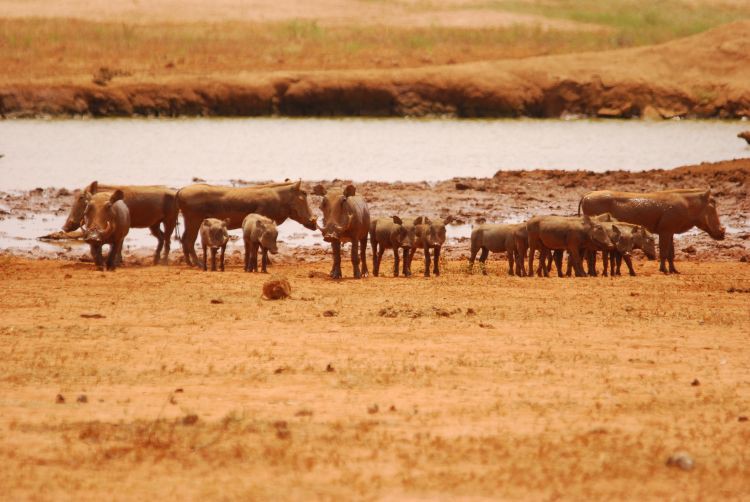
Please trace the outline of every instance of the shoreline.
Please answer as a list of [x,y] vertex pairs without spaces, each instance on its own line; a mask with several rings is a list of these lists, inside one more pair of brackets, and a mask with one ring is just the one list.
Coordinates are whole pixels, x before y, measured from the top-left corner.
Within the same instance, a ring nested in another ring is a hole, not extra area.
[[0,83],[0,117],[77,116],[202,116],[241,117],[264,116],[316,117],[331,116],[409,117],[446,116],[462,118],[537,117],[559,117],[568,114],[612,118],[642,117],[652,119],[667,119],[677,117],[716,118],[750,118],[750,21],[739,21],[695,35],[658,45],[624,49],[403,69],[226,72],[201,75],[176,74],[171,77],[110,75],[106,82],[81,76],[48,79],[15,77]]

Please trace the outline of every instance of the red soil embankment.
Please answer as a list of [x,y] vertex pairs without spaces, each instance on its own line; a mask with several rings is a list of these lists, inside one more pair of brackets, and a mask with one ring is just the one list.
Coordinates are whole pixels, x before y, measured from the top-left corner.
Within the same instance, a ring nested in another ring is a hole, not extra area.
[[116,78],[103,85],[86,82],[11,82],[0,86],[0,115],[7,117],[83,115],[105,116],[157,115],[162,116],[250,116],[273,115],[302,116],[410,116],[443,115],[462,117],[557,117],[564,114],[582,114],[591,116],[669,118],[677,116],[735,118],[750,115],[750,22],[745,21],[722,26],[706,33],[654,46],[621,50],[400,70],[350,70],[294,73],[281,72],[214,75],[203,78],[184,77],[138,81]]

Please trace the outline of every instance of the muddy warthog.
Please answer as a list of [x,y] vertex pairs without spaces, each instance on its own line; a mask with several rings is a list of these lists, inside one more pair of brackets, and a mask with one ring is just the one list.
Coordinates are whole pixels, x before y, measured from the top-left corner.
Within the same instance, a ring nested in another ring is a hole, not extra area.
[[331,243],[333,251],[333,266],[330,274],[332,278],[337,279],[342,278],[341,265],[341,244],[347,242],[352,243],[351,258],[355,278],[367,277],[369,273],[367,266],[366,255],[367,239],[371,224],[369,210],[363,197],[356,195],[356,188],[350,184],[343,189],[336,187],[328,190],[321,185],[316,185],[314,193],[323,197],[320,207],[323,214],[323,226],[319,226],[325,241]]
[[195,242],[202,221],[209,217],[228,220],[228,230],[240,228],[246,215],[253,213],[263,215],[281,225],[288,217],[312,230],[316,229],[316,220],[313,216],[308,204],[307,193],[301,189],[301,181],[238,188],[214,186],[203,184],[190,185],[179,190],[177,194],[178,205],[183,215],[185,226],[182,238],[182,245],[186,263],[201,266],[195,252]]
[[262,264],[261,272],[266,274],[268,262],[268,252],[275,255],[278,251],[277,244],[278,231],[275,223],[270,219],[258,214],[249,214],[244,219],[242,225],[245,250],[244,270],[247,272],[258,271],[257,255],[259,246],[262,252]]
[[618,221],[616,225],[621,233],[620,239],[626,243],[628,251],[623,253],[618,250],[603,253],[604,276],[608,275],[607,274],[608,259],[611,275],[621,275],[620,268],[622,260],[624,260],[629,270],[631,277],[636,275],[629,252],[633,249],[641,249],[650,261],[656,259],[656,244],[654,235],[646,229],[640,226]]
[[98,192],[90,197],[84,209],[82,223],[84,234],[84,240],[89,244],[92,256],[98,269],[103,270],[105,265],[102,255],[102,246],[107,243],[110,247],[106,262],[106,270],[114,270],[121,261],[117,259],[120,257],[124,239],[130,228],[130,216],[128,207],[123,200],[124,195],[122,190],[116,190],[111,193],[105,192]]
[[[674,263],[674,234],[685,232],[695,226],[709,234],[713,239],[723,240],[725,236],[725,228],[721,225],[716,207],[716,201],[709,190],[685,190],[681,189],[646,193],[608,191],[607,190],[590,192],[583,196],[579,203],[579,214],[594,215],[608,212],[618,220],[642,226],[651,232],[659,235],[659,245],[660,271],[666,273],[677,273]],[[669,270],[666,266],[667,260],[669,264]]]
[[373,255],[373,273],[376,278],[379,274],[380,265],[385,249],[392,249],[394,254],[394,278],[399,275],[400,258],[399,253],[401,248],[404,248],[404,255],[406,260],[408,251],[412,246],[415,231],[413,223],[410,230],[405,227],[403,221],[397,216],[393,216],[389,218],[385,217],[376,219],[371,222],[370,231],[370,239]]
[[[533,275],[533,264],[534,254],[537,249],[541,250],[540,266],[536,273],[539,277],[543,273],[545,277],[549,275],[549,268],[545,266],[547,257],[551,250],[566,250],[570,255],[577,278],[585,275],[581,263],[581,250],[590,245],[591,241],[609,248],[613,245],[601,223],[594,221],[587,217],[537,216],[526,221],[529,244],[529,276]],[[560,268],[557,274],[562,275]]]
[[473,228],[471,235],[471,247],[469,261],[469,268],[472,270],[477,253],[481,250],[481,254],[479,260],[482,273],[486,275],[485,263],[490,252],[497,253],[506,252],[509,266],[508,272],[509,276],[514,274],[514,265],[516,275],[520,276],[524,275],[521,268],[524,257],[519,251],[516,242],[516,233],[522,226],[525,230],[525,223],[519,224],[482,224]]
[[221,220],[213,218],[204,219],[200,227],[200,234],[203,253],[203,270],[207,272],[207,252],[210,247],[211,254],[211,270],[216,272],[216,254],[218,249],[221,249],[220,262],[220,270],[225,271],[225,251],[229,238],[227,228],[228,220]]
[[440,276],[439,260],[442,247],[446,239],[446,225],[453,221],[453,217],[449,216],[444,219],[438,218],[433,219],[422,217],[414,219],[415,231],[415,240],[409,255],[409,260],[404,262],[410,276],[411,274],[411,264],[417,249],[422,249],[424,253],[425,263],[424,277],[430,277],[430,249],[434,250],[432,262],[433,272],[436,276]]
[[[176,225],[178,216],[178,210],[176,198],[176,191],[160,186],[135,186],[100,184],[95,180],[74,196],[70,212],[62,228],[66,232],[71,232],[78,229],[83,218],[86,205],[92,196],[99,192],[112,192],[120,189],[124,195],[123,200],[129,210],[132,228],[148,228],[158,241],[154,257],[154,264],[159,263],[160,255],[163,249],[163,263],[167,263],[170,250],[170,239]],[[159,225],[163,225],[163,231]]]

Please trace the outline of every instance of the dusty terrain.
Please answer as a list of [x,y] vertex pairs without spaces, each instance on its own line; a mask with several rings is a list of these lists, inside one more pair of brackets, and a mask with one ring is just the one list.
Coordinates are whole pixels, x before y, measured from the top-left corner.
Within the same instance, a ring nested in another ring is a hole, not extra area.
[[[236,266],[219,275],[182,267],[126,267],[114,273],[94,273],[90,264],[5,257],[0,258],[3,293],[0,303],[2,410],[0,421],[0,488],[7,499],[113,498],[372,499],[613,499],[742,499],[750,496],[748,344],[750,269],[747,263],[683,263],[681,276],[658,275],[654,263],[637,261],[638,277],[582,279],[508,278],[494,266],[490,277],[466,274],[464,262],[446,262],[441,278],[375,278],[335,282],[325,278],[329,263],[276,265],[272,272],[289,277],[293,298],[275,303],[259,298],[264,276],[243,273]],[[664,465],[668,456],[685,450],[696,463],[692,472]]]
[[323,0],[312,2],[241,2],[230,0],[216,4],[197,1],[178,9],[172,0],[126,3],[35,0],[31,2],[0,1],[0,116],[11,117],[88,115],[97,116],[165,115],[251,116],[260,115],[325,115],[498,117],[507,116],[556,117],[567,114],[613,117],[749,117],[750,8],[741,2],[673,1],[668,2],[616,1],[603,8],[585,0],[570,2],[386,2]]

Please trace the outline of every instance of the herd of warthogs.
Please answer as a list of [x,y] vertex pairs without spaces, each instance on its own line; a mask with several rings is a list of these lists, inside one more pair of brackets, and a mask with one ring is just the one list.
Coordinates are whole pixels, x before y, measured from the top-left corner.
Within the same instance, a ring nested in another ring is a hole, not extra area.
[[[277,253],[277,225],[290,218],[311,230],[319,229],[325,241],[331,243],[333,254],[332,278],[341,278],[341,243],[351,242],[351,259],[354,278],[368,276],[366,249],[369,236],[373,257],[373,274],[378,276],[384,250],[391,249],[394,256],[394,275],[411,276],[411,261],[419,248],[423,251],[425,264],[424,276],[439,275],[440,252],[446,238],[446,225],[452,220],[424,216],[372,218],[365,200],[352,185],[327,188],[316,184],[313,193],[322,197],[323,226],[319,225],[308,204],[308,195],[297,181],[237,188],[195,184],[176,190],[154,186],[120,186],[92,183],[77,194],[63,229],[69,232],[81,227],[97,267],[103,269],[102,245],[110,244],[105,266],[111,271],[120,263],[123,241],[131,227],[149,228],[158,241],[153,263],[167,262],[171,235],[177,224],[179,211],[183,214],[184,226],[181,240],[186,263],[207,269],[207,249],[211,250],[211,270],[216,270],[216,252],[221,249],[220,268],[224,271],[224,252],[232,229],[242,228],[245,248],[244,271],[258,271],[258,249],[262,255],[261,272],[267,272],[268,252]],[[632,249],[641,249],[650,260],[656,257],[655,235],[659,236],[660,272],[675,273],[673,235],[697,227],[719,241],[725,236],[710,190],[681,189],[647,193],[621,192],[604,190],[589,192],[580,199],[577,216],[534,216],[522,224],[480,224],[472,230],[469,264],[473,266],[477,253],[483,273],[489,252],[506,252],[508,261],[508,274],[533,276],[535,253],[539,252],[538,276],[548,276],[553,262],[561,277],[563,252],[568,254],[567,275],[596,275],[596,255],[602,252],[604,272],[619,275],[621,260],[625,260],[631,276],[635,274],[630,257]],[[204,260],[198,258],[194,246],[200,234]]]

